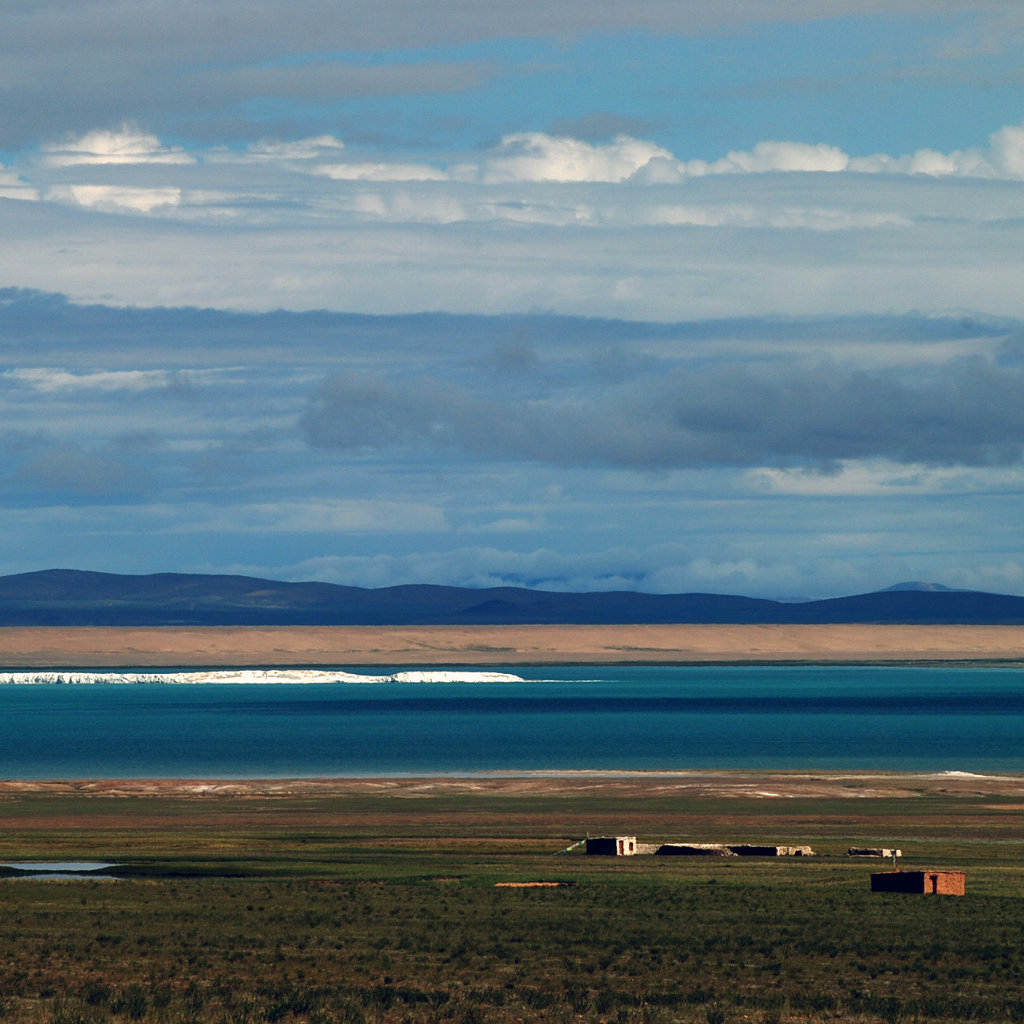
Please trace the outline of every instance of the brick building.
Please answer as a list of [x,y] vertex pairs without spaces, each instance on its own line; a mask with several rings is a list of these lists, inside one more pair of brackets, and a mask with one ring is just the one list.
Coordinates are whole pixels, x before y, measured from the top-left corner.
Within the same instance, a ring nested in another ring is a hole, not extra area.
[[618,836],[616,837],[608,837],[588,838],[585,845],[586,853],[590,855],[625,856],[635,855],[637,851],[636,836]]
[[928,894],[965,895],[965,873],[961,871],[937,870],[917,870],[913,871],[895,871],[871,874],[871,888],[873,892]]

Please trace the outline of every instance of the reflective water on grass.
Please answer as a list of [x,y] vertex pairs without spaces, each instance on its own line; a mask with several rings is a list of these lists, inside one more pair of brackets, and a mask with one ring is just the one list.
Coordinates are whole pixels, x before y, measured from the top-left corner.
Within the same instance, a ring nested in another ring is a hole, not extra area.
[[16,872],[14,878],[25,878],[42,879],[51,878],[64,880],[81,879],[104,879],[112,876],[98,874],[117,866],[113,863],[85,861],[18,861],[16,862],[0,862],[0,868],[6,868]]

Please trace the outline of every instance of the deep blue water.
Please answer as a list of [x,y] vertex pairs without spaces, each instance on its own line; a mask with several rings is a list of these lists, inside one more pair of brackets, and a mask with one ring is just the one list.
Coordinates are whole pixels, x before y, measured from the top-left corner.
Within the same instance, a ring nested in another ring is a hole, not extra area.
[[0,685],[0,778],[243,777],[418,774],[529,770],[848,769],[1024,773],[1024,668],[784,667],[588,667],[515,669],[527,683],[414,683],[265,685]]

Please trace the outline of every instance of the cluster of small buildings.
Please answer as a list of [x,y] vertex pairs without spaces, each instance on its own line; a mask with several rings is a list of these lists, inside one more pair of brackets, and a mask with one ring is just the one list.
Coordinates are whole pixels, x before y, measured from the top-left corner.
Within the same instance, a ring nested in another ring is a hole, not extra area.
[[640,843],[632,836],[588,838],[585,842],[587,855],[628,856],[637,855],[730,857],[749,856],[773,857],[786,856],[813,856],[813,850],[808,846],[786,846],[739,844],[685,843]]
[[[815,855],[810,846],[797,846],[669,842],[665,843],[639,843],[635,836],[606,836],[585,839],[585,852],[589,855],[618,856],[652,855],[659,856],[745,857],[808,857]],[[891,871],[871,874],[871,888],[873,892],[954,895],[965,895],[965,872],[949,870],[916,870],[902,871],[897,868]],[[894,848],[858,848],[849,848],[847,856],[895,860],[902,856],[902,851]]]

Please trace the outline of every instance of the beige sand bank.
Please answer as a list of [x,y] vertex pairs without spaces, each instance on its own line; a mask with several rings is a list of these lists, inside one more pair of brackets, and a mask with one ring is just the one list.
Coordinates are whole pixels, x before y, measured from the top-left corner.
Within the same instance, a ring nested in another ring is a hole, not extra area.
[[31,794],[74,797],[167,797],[204,800],[224,798],[285,798],[384,797],[412,799],[464,795],[488,797],[587,796],[636,801],[659,798],[734,798],[738,800],[838,799],[853,801],[869,799],[917,799],[930,796],[974,799],[1001,798],[996,808],[1015,818],[1024,798],[1024,776],[958,773],[709,771],[673,772],[567,772],[507,773],[467,777],[311,778],[284,779],[140,779],[0,780],[0,800]]
[[370,627],[50,628],[0,628],[0,670],[22,668],[181,666],[387,666],[642,663],[783,662],[1024,661],[1024,626],[772,625],[641,625],[637,626]]

